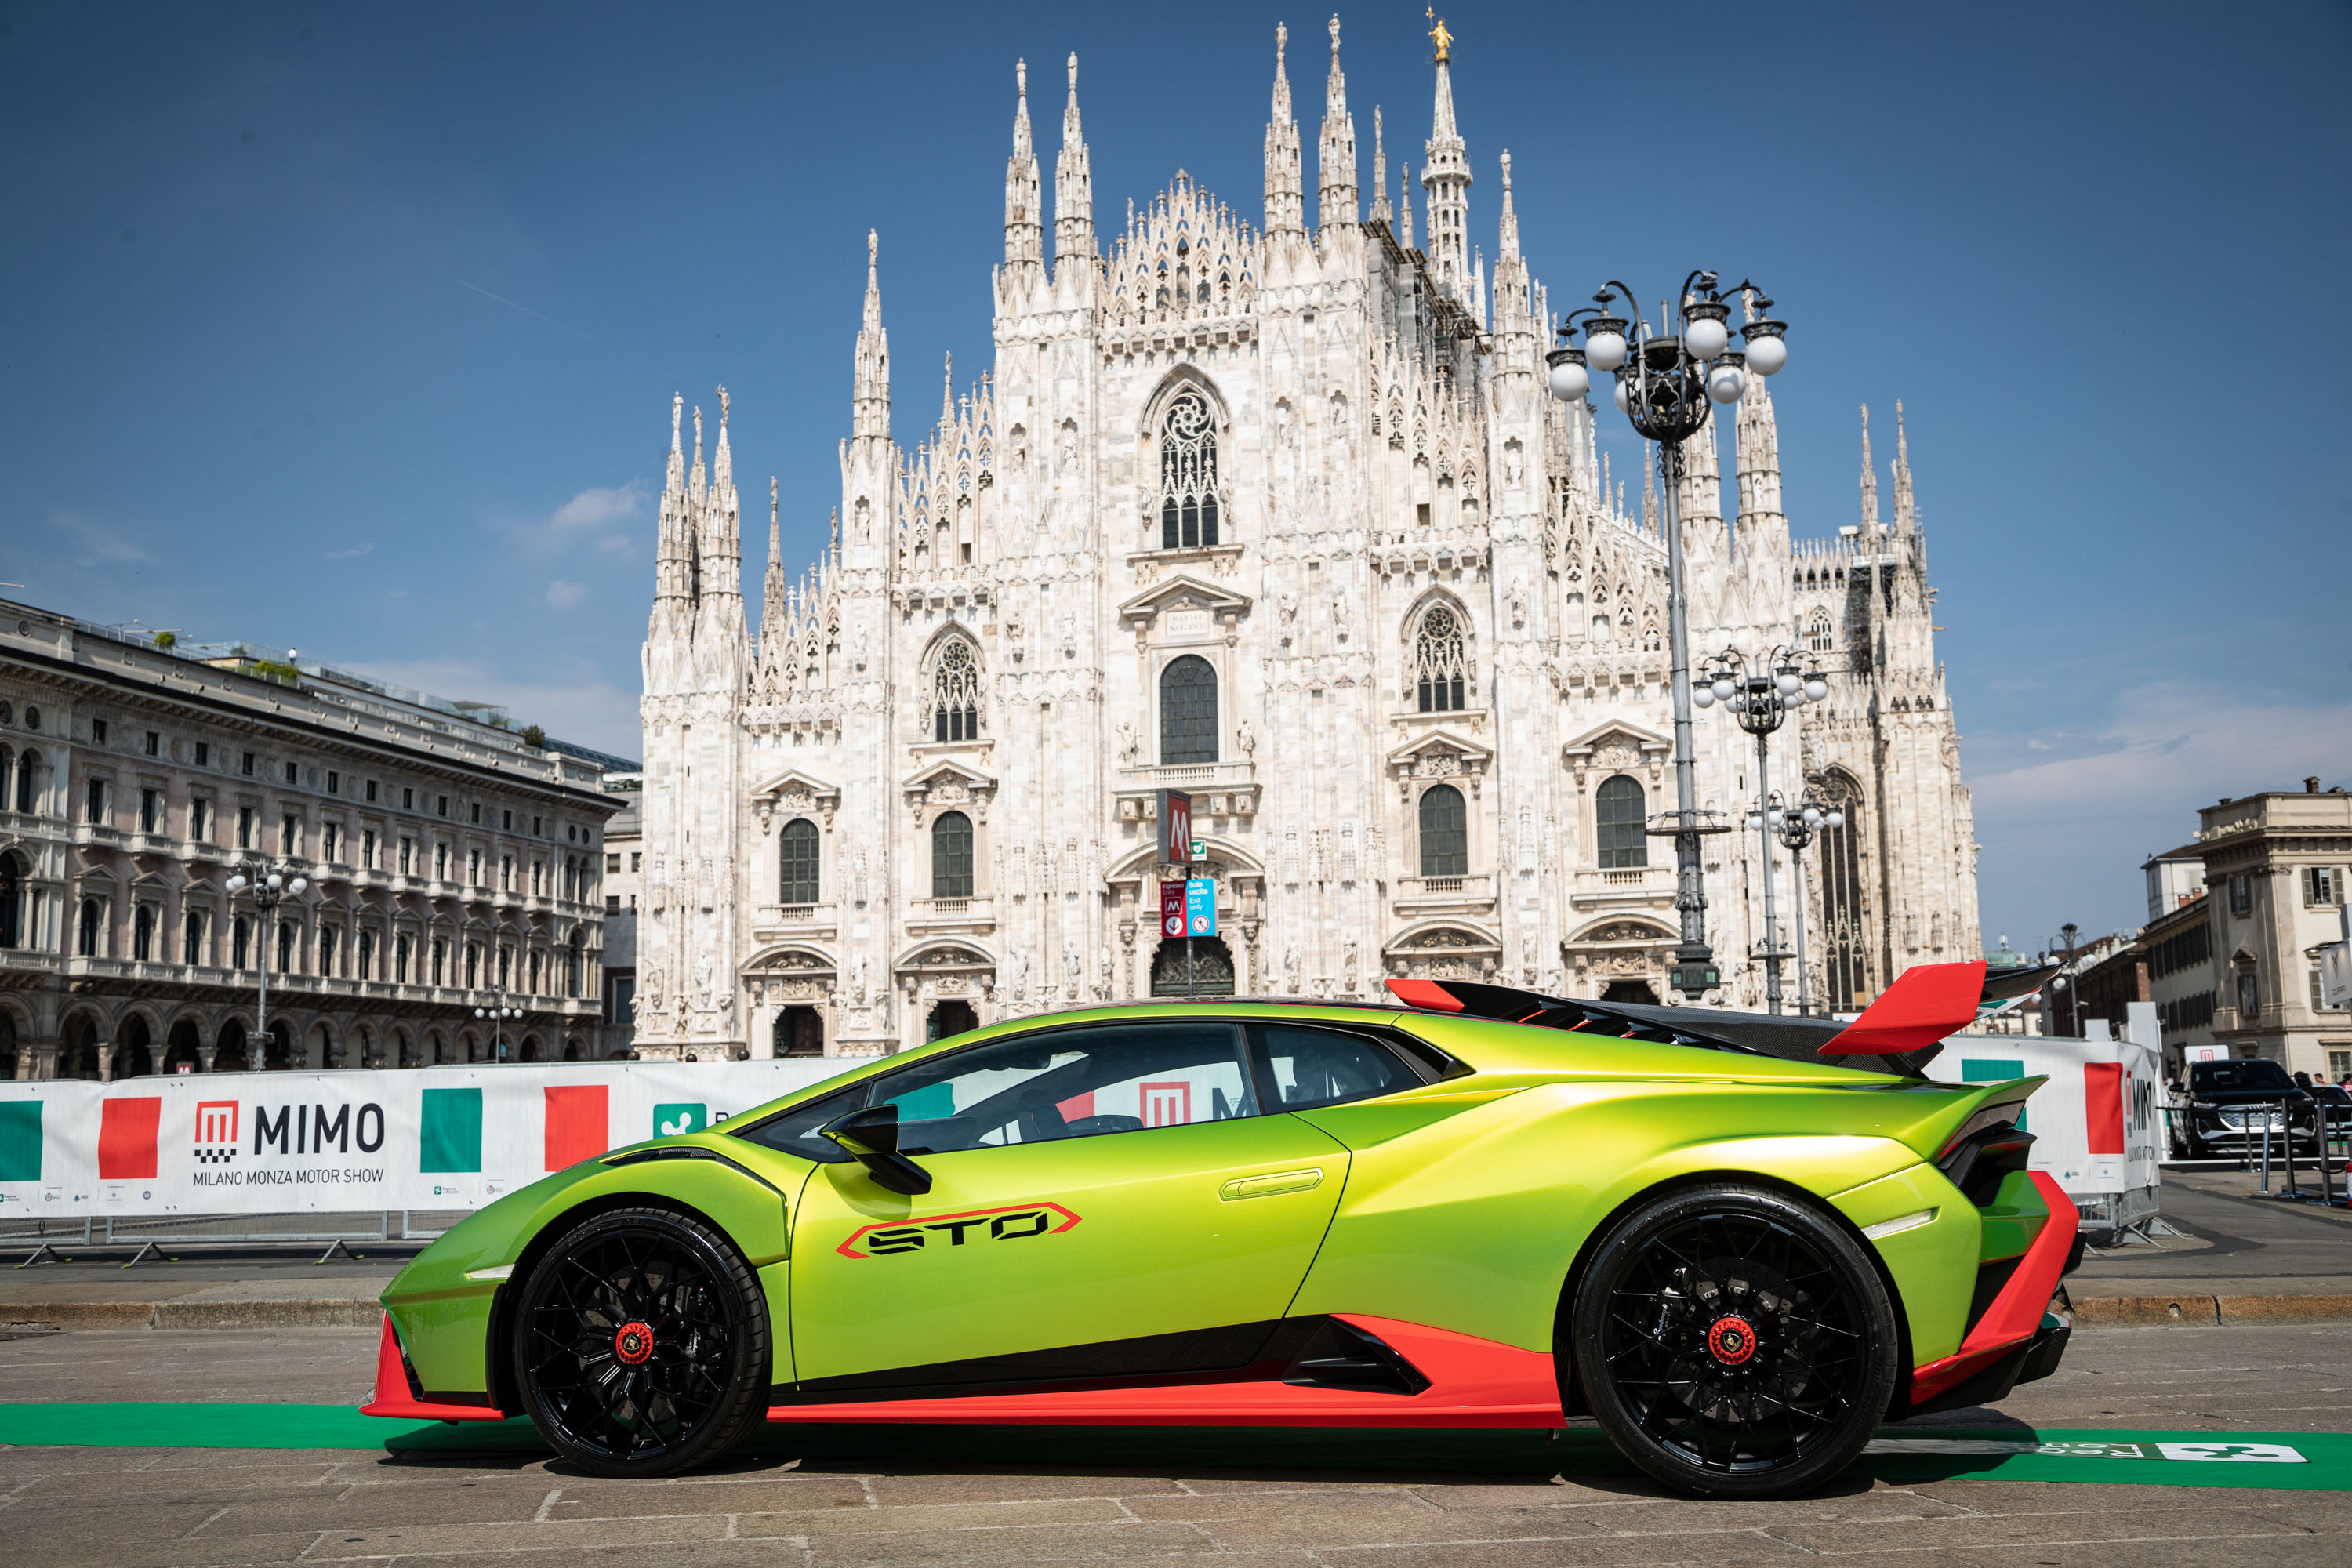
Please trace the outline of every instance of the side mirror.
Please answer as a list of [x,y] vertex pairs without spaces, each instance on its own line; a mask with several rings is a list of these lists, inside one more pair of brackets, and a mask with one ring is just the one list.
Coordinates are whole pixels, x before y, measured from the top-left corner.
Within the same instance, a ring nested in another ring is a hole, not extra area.
[[817,1130],[863,1164],[874,1181],[887,1190],[907,1195],[920,1195],[931,1190],[931,1176],[911,1160],[898,1153],[899,1111],[896,1104],[885,1104],[846,1113]]

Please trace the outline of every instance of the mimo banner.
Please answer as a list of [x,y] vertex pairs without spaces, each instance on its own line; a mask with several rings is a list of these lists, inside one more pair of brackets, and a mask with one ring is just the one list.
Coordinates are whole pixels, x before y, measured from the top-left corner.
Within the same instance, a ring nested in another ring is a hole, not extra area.
[[569,1165],[628,1143],[708,1128],[852,1065],[816,1058],[703,1064],[614,1063],[142,1077],[109,1085],[79,1081],[0,1081],[0,1218],[473,1208]]

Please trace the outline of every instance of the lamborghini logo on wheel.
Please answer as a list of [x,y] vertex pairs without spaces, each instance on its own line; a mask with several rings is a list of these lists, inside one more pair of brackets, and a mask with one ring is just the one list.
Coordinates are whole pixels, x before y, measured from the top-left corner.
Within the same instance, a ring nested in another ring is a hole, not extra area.
[[835,1249],[845,1257],[857,1258],[1021,1239],[1065,1233],[1080,1222],[1080,1215],[1057,1204],[1048,1203],[961,1213],[860,1227]]

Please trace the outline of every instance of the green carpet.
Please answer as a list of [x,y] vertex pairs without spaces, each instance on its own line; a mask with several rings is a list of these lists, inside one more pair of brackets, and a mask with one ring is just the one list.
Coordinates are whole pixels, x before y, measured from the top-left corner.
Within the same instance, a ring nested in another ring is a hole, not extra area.
[[[829,1463],[1024,1465],[1113,1468],[1234,1468],[1331,1470],[1396,1469],[1478,1474],[1616,1476],[1634,1474],[1598,1431],[1413,1431],[1299,1429],[853,1426],[766,1426],[746,1445],[752,1453]],[[1855,1471],[1895,1483],[1964,1478],[2352,1491],[2352,1435],[2016,1429],[2002,1430],[1885,1429],[1857,1463]],[[160,1447],[250,1449],[383,1449],[398,1452],[540,1454],[547,1450],[527,1421],[456,1425],[370,1418],[347,1406],[262,1404],[0,1404],[0,1445],[21,1446]]]

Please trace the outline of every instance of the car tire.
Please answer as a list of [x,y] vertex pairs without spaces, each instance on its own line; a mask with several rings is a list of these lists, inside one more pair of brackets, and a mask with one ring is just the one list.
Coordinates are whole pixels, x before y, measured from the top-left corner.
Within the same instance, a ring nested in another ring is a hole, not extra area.
[[1837,1476],[1861,1453],[1887,1411],[1895,1391],[1900,1336],[1889,1295],[1862,1241],[1839,1221],[1786,1194],[1761,1186],[1714,1184],[1668,1191],[1638,1205],[1612,1226],[1589,1258],[1570,1311],[1570,1352],[1588,1408],[1622,1455],[1652,1477],[1689,1494],[1768,1500],[1800,1494]]
[[562,1458],[595,1476],[657,1478],[718,1458],[742,1439],[764,1413],[772,1364],[769,1311],[759,1282],[730,1242],[709,1225],[673,1211],[641,1206],[601,1214],[560,1235],[525,1278],[515,1312],[511,1363],[524,1413]]

